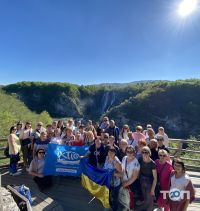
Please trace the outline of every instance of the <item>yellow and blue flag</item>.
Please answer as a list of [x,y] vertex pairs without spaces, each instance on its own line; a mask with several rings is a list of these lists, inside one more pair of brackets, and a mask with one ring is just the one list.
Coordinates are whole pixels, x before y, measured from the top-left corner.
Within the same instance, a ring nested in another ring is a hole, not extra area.
[[98,169],[94,167],[89,164],[87,159],[82,159],[80,165],[81,163],[82,177],[81,175],[82,182],[82,186],[86,189],[95,197],[100,200],[105,208],[109,208],[110,207],[109,202],[109,191],[111,179],[112,179],[113,171],[106,170],[102,169]]

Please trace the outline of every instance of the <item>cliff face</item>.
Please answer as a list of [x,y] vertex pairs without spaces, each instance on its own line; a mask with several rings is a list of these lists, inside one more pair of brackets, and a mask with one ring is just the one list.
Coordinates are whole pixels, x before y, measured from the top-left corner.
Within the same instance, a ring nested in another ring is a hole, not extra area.
[[200,125],[199,121],[200,113],[200,80],[188,80],[184,81],[168,82],[165,81],[117,86],[108,85],[100,86],[80,86],[62,83],[40,83],[26,82],[14,84],[3,87],[4,90],[8,93],[15,93],[19,99],[25,103],[31,110],[38,112],[45,110],[53,117],[69,117],[91,119],[98,120],[103,115],[107,115],[111,118],[115,119],[118,125],[121,126],[125,123],[127,123],[133,128],[138,124],[142,124],[144,127],[147,123],[151,123],[156,128],[161,125],[165,127],[170,136],[183,137],[200,134]]

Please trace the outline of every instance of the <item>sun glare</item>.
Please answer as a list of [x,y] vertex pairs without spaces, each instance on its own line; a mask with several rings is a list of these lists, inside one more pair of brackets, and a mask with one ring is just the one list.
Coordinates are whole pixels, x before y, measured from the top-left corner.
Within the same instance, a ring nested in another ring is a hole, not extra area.
[[183,17],[185,17],[192,13],[197,7],[197,0],[183,0],[180,4],[178,8],[178,14]]

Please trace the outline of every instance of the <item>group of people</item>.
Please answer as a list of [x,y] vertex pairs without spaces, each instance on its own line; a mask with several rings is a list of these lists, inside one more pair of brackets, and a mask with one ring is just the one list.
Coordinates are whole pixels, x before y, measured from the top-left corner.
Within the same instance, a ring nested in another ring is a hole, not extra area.
[[[43,176],[44,162],[44,158],[47,151],[48,144],[57,144],[71,146],[89,146],[89,150],[85,156],[81,156],[80,158],[88,157],[89,162],[93,167],[113,170],[113,176],[110,186],[110,193],[109,200],[112,211],[134,209],[144,211],[152,211],[156,199],[159,210],[169,211],[186,211],[189,203],[193,201],[195,192],[190,178],[185,171],[185,164],[179,159],[171,161],[168,148],[169,142],[168,136],[165,132],[163,127],[159,127],[157,134],[149,123],[144,131],[141,125],[136,126],[136,130],[132,132],[127,124],[123,126],[121,130],[116,125],[114,120],[110,120],[105,116],[100,124],[94,123],[90,120],[84,125],[78,120],[74,126],[74,122],[71,118],[65,122],[61,120],[55,121],[51,124],[44,126],[42,122],[38,122],[35,129],[32,129],[31,122],[26,122],[24,126],[22,122],[18,122],[17,125],[10,128],[10,134],[8,138],[10,161],[10,174],[16,176],[21,173],[17,169],[17,164],[20,158],[20,151],[22,152],[24,165],[26,169],[33,177],[41,191],[52,185],[51,176]],[[168,193],[166,198],[164,191],[168,191],[175,188],[183,191],[187,190],[191,193],[189,199],[185,196],[175,201],[170,198]],[[128,208],[118,201],[120,191],[124,188],[129,190],[130,203]]]

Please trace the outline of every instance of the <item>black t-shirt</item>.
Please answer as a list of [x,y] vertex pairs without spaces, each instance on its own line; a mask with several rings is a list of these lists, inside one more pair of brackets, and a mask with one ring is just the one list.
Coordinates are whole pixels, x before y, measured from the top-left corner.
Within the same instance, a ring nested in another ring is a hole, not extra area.
[[159,159],[158,152],[156,149],[151,149],[151,159],[154,161],[158,159]]
[[89,148],[89,152],[91,153],[89,158],[89,162],[92,166],[97,167],[97,161],[100,165],[103,164],[105,161],[105,150],[103,144],[100,144],[102,145],[98,148],[97,149],[95,144],[91,145]]
[[126,152],[124,152],[120,149],[118,153],[117,152],[117,157],[118,157],[121,162],[122,160],[125,155],[126,157]]
[[156,165],[154,161],[153,160],[149,160],[151,161],[147,163],[143,161],[142,157],[140,160],[139,158],[140,168],[140,175],[146,177],[147,177],[152,180],[153,180],[153,175],[152,170],[155,169],[156,169]]
[[162,149],[168,151],[166,152],[170,153],[169,149],[164,145],[160,146],[162,147],[158,146],[158,151]]

